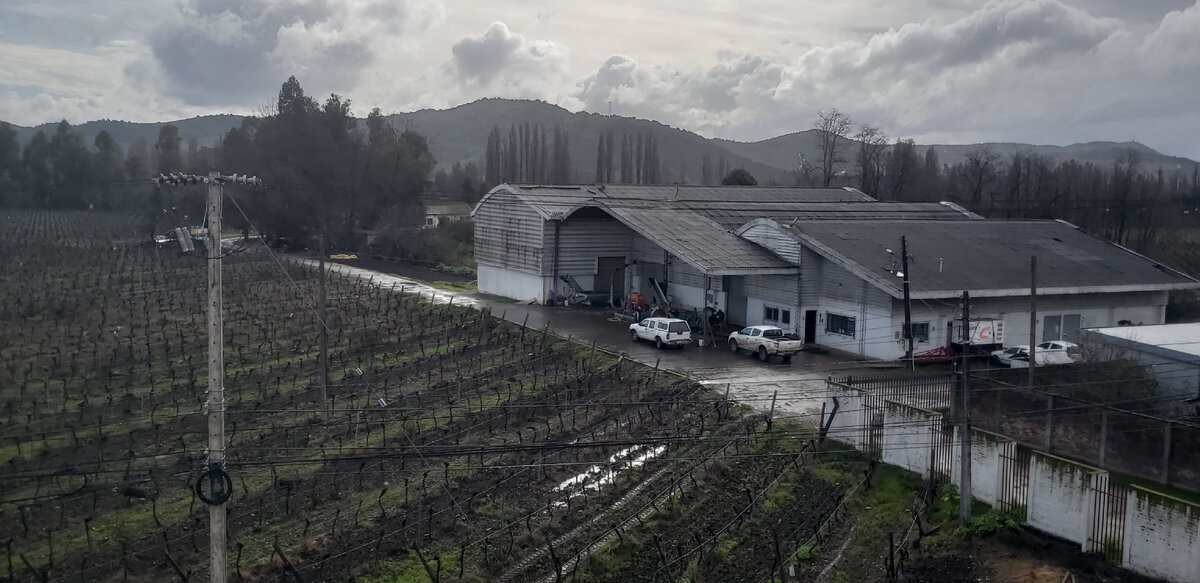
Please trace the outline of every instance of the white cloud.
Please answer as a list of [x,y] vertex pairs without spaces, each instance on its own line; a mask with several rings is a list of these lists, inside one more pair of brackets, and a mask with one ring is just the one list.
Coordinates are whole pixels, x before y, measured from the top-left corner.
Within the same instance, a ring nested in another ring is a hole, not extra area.
[[505,23],[497,21],[491,24],[485,34],[462,37],[451,48],[452,58],[447,67],[461,85],[472,88],[490,88],[498,86],[506,93],[521,93],[546,87],[546,82],[560,81],[566,70],[568,59],[568,51],[566,47],[553,42],[526,38],[522,35],[511,31]]

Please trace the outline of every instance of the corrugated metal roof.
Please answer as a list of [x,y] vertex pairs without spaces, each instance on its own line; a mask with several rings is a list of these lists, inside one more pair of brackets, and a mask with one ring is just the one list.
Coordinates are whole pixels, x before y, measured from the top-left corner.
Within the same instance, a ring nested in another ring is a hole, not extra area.
[[1199,281],[1128,250],[1089,235],[1071,225],[1055,221],[924,221],[804,221],[782,227],[791,229],[808,246],[853,270],[896,298],[902,295],[902,279],[892,273],[900,268],[900,236],[907,236],[910,260],[910,286],[912,298],[939,298],[959,296],[965,289],[975,297],[1028,295],[1030,278],[1029,257],[1038,256],[1038,294],[1060,294],[1181,289],[1200,289]]
[[493,190],[510,192],[548,220],[563,220],[581,208],[592,207],[603,209],[646,237],[710,275],[725,275],[755,273],[794,273],[794,267],[758,245],[736,236],[732,231],[753,219],[772,218],[783,221],[820,219],[825,220],[915,218],[947,220],[980,218],[956,206],[939,203],[882,203],[854,189],[833,188],[778,187],[626,185],[622,184],[542,186],[505,184]]
[[740,275],[778,273],[797,273],[797,268],[765,249],[728,231],[712,220],[697,213],[685,210],[660,210],[641,206],[605,207],[608,212],[620,221],[681,259],[709,275]]
[[733,207],[745,203],[802,204],[840,202],[874,202],[873,198],[857,190],[836,188],[713,186],[626,185],[622,184],[546,186],[505,184],[496,188],[509,191],[549,219],[562,219],[581,206],[602,205],[611,208],[628,205],[659,205],[663,208],[688,208],[708,206],[714,210],[721,206]]

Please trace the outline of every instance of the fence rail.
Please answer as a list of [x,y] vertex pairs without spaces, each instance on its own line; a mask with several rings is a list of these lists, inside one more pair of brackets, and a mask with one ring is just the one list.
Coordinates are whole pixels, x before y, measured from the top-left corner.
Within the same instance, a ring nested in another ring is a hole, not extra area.
[[1129,487],[1105,480],[1092,487],[1093,505],[1093,518],[1087,541],[1086,550],[1100,555],[1107,561],[1115,565],[1121,565],[1123,560],[1124,538],[1126,507],[1130,491]]
[[899,376],[847,376],[834,381],[864,391],[864,405],[882,410],[885,402],[891,400],[926,409],[944,409],[949,408],[951,393],[955,380],[954,375],[942,373],[933,375]]

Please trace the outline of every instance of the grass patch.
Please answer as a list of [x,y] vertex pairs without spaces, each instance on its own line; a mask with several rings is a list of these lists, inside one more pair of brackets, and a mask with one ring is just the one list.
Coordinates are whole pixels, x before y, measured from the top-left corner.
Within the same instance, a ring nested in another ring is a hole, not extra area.
[[477,291],[477,281],[433,281],[428,283],[436,287],[453,290],[462,291]]

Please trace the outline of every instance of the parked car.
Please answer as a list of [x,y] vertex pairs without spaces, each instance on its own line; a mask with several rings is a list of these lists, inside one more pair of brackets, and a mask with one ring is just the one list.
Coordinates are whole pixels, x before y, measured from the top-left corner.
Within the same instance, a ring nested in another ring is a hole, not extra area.
[[[1036,356],[1039,365],[1071,364],[1078,354],[1079,348],[1076,344],[1064,341],[1047,341],[1037,345]],[[995,351],[990,354],[990,358],[995,364],[1017,368],[1027,368],[1029,364],[1029,349],[1027,345],[1018,345]]]
[[772,326],[750,326],[729,335],[728,344],[731,351],[736,354],[742,349],[748,350],[755,354],[761,361],[766,362],[773,355],[779,355],[785,363],[790,363],[792,356],[803,349],[804,343],[795,334],[788,334],[778,327]]
[[1080,355],[1080,347],[1074,343],[1066,341],[1048,341],[1037,345],[1037,352],[1048,351],[1058,351],[1065,352],[1074,359]]
[[666,346],[677,346],[681,348],[691,343],[691,328],[687,322],[680,319],[660,317],[651,317],[632,324],[629,326],[631,338],[635,343],[641,340],[653,341],[660,350]]

